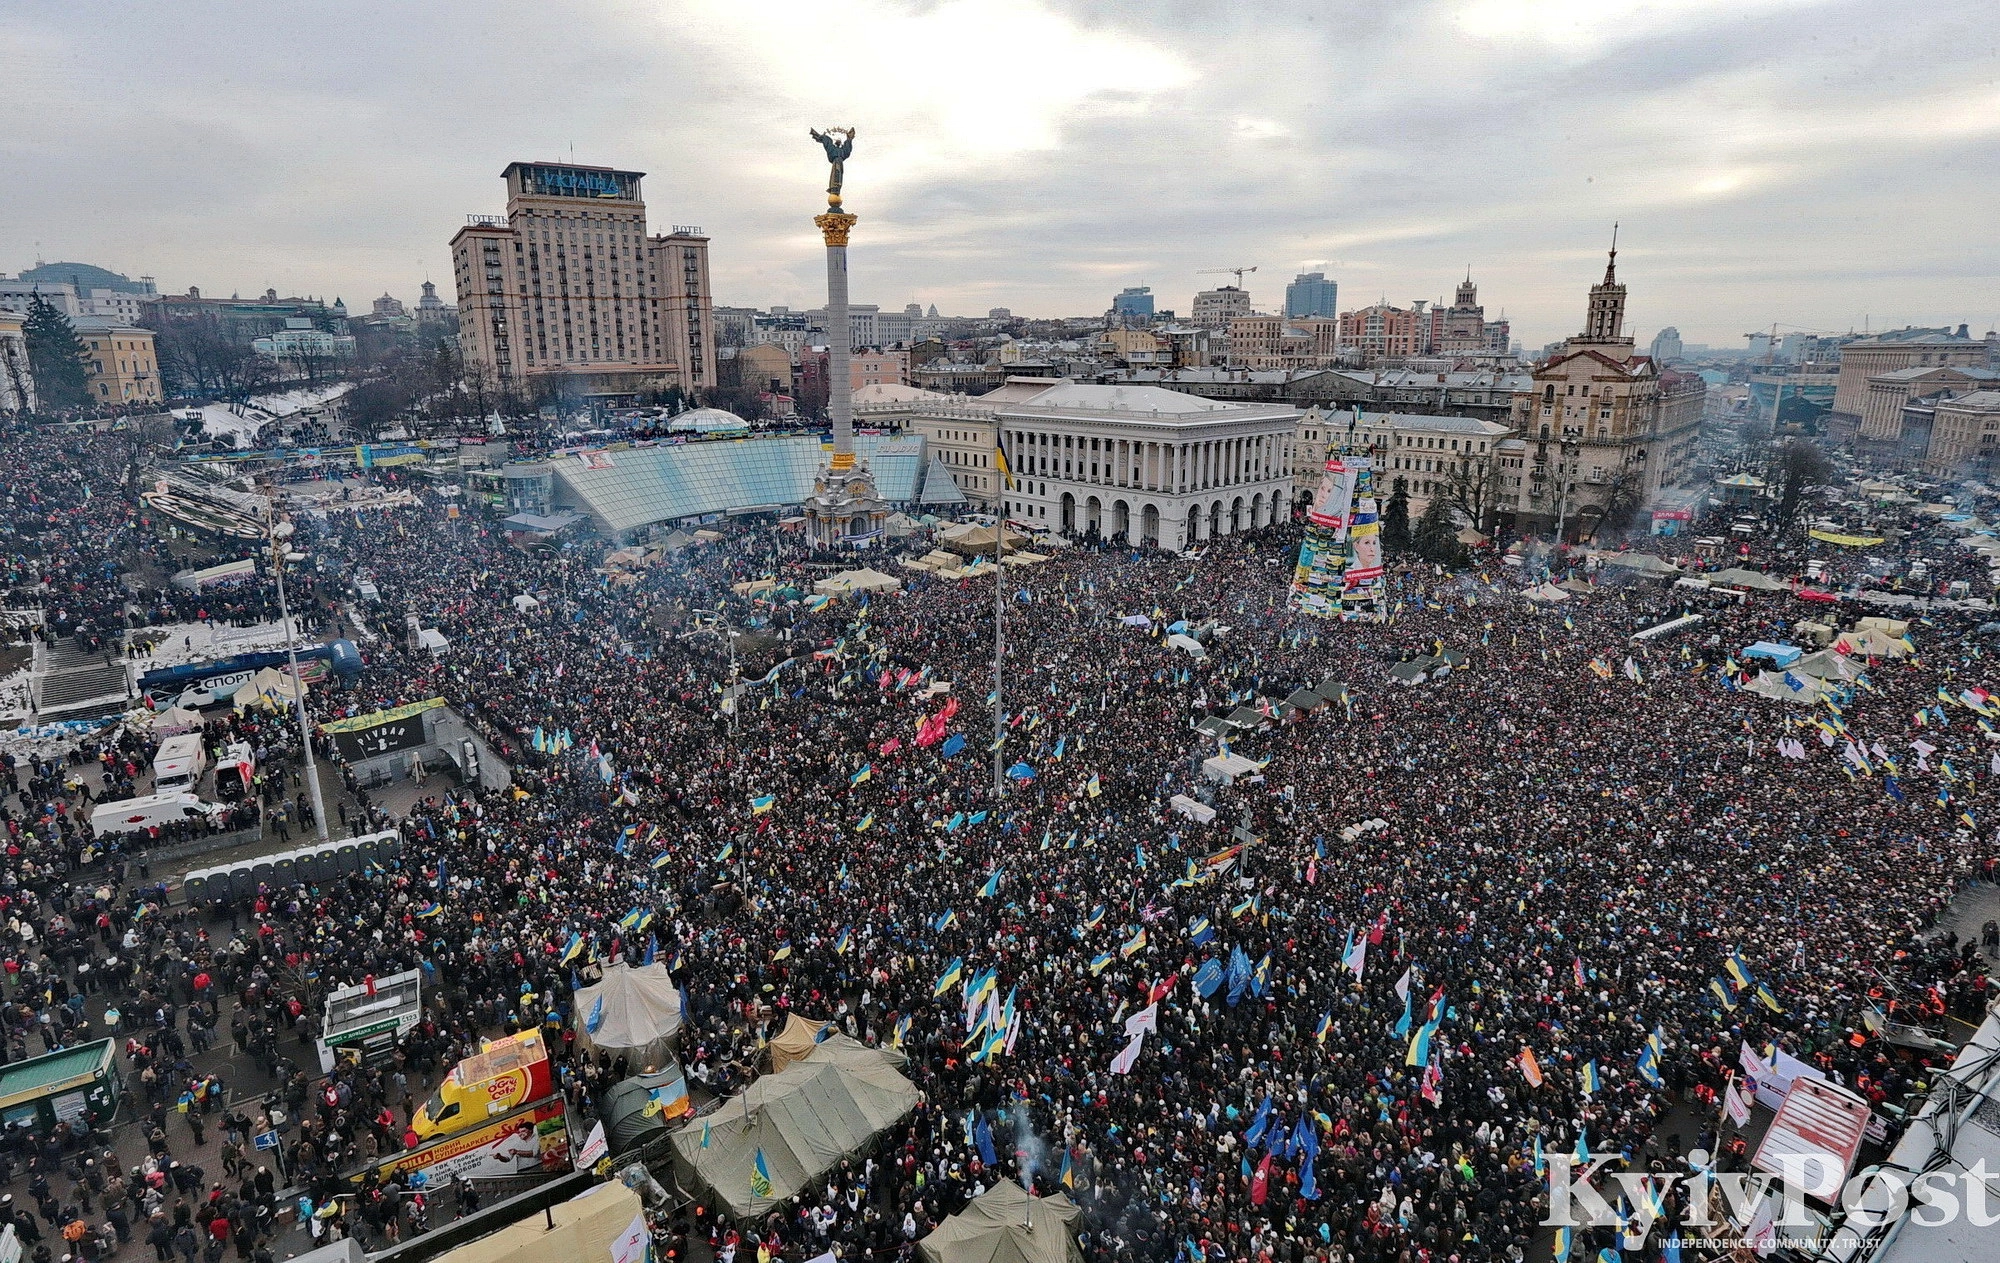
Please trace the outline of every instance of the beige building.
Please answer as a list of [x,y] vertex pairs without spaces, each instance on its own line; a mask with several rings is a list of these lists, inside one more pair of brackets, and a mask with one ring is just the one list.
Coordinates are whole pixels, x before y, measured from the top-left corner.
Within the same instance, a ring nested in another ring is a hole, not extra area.
[[1336,363],[1339,341],[1339,322],[1334,318],[1314,317],[1293,321],[1277,316],[1255,315],[1235,318],[1229,322],[1226,338],[1228,361],[1231,366],[1252,369],[1306,369],[1331,367]]
[[1214,330],[1225,330],[1232,319],[1253,314],[1250,297],[1247,291],[1234,286],[1224,286],[1214,290],[1198,292],[1194,297],[1191,320],[1194,325]]
[[1945,391],[1970,391],[1994,380],[1995,374],[1983,368],[1961,368],[1919,365],[1891,370],[1868,378],[1860,407],[1859,433],[1862,438],[1894,442],[1903,438],[1903,410],[1911,400]]
[[1861,422],[1872,377],[1911,367],[1984,367],[1988,360],[1987,344],[1969,339],[1962,325],[1959,330],[1906,328],[1847,343],[1840,350],[1840,368],[1832,409],[1835,418],[1845,418],[1850,425]]
[[1374,455],[1379,487],[1385,496],[1400,484],[1408,494],[1411,519],[1421,515],[1431,499],[1458,481],[1466,489],[1460,503],[1477,529],[1486,530],[1500,507],[1499,468],[1500,443],[1513,433],[1508,425],[1477,418],[1398,413],[1363,413],[1354,432],[1354,450]]
[[1561,350],[1534,371],[1532,390],[1515,402],[1513,428],[1526,446],[1502,461],[1503,490],[1518,486],[1518,495],[1503,509],[1528,522],[1594,525],[1616,499],[1635,512],[1649,505],[1663,489],[1681,484],[1692,473],[1706,386],[1698,376],[1662,370],[1649,357],[1634,355],[1633,339],[1622,332],[1626,287],[1615,278],[1615,247],[1602,282],[1591,288],[1584,334],[1568,339]]
[[1937,401],[1926,464],[1928,471],[1943,475],[1971,475],[1988,479],[1995,471],[1996,454],[2000,454],[2000,390],[1984,389]]
[[716,385],[715,344],[708,267],[708,240],[698,229],[677,227],[668,235],[648,235],[640,173],[566,164],[514,162],[503,173],[509,194],[505,216],[473,215],[450,242],[459,299],[461,345],[467,364],[486,370],[501,388],[528,392],[538,379],[569,373],[588,395],[623,395],[675,386],[693,394]]
[[83,316],[72,319],[72,325],[86,349],[87,389],[99,404],[156,403],[162,399],[153,332],[107,317]]
[[771,343],[759,343],[740,348],[735,355],[735,364],[741,385],[757,391],[790,395],[793,390],[793,356],[781,346]]
[[1154,367],[1172,365],[1174,358],[1172,346],[1168,341],[1147,330],[1128,328],[1116,328],[1108,330],[1099,337],[1096,348],[1099,354],[1116,360],[1130,367]]

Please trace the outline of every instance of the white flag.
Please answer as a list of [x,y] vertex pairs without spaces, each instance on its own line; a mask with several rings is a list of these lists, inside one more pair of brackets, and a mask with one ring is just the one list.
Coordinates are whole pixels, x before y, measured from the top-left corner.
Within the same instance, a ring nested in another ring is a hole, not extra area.
[[1126,1019],[1124,1028],[1129,1037],[1143,1032],[1157,1033],[1157,1001]]
[[1110,1068],[1112,1073],[1121,1075],[1128,1074],[1136,1063],[1143,1044],[1144,1032],[1134,1033],[1126,1046],[1114,1059]]
[[1741,1089],[1736,1081],[1732,1080],[1727,1086],[1725,1098],[1725,1112],[1730,1122],[1737,1127],[1745,1126],[1750,1116],[1751,1110],[1749,1095]]
[[1393,987],[1399,999],[1408,1000],[1412,983],[1413,967],[1406,969],[1405,973]]
[[1358,980],[1363,976],[1368,938],[1367,932],[1365,928],[1356,938],[1354,943],[1343,962],[1344,966],[1352,971]]

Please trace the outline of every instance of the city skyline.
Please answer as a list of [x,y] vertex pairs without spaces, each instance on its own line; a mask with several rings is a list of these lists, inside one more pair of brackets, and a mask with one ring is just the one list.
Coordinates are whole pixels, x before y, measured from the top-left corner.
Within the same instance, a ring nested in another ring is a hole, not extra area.
[[[0,37],[30,108],[0,144],[11,168],[44,173],[0,190],[1,268],[67,258],[158,278],[163,291],[341,294],[350,306],[451,276],[446,242],[470,213],[490,211],[494,177],[516,159],[574,161],[647,172],[652,222],[699,225],[712,240],[715,295],[722,304],[811,308],[821,265],[810,217],[819,178],[805,127],[843,121],[861,128],[848,196],[869,234],[853,265],[857,299],[972,315],[998,305],[1031,317],[1097,314],[1122,287],[1150,285],[1160,308],[1186,313],[1209,268],[1258,264],[1246,284],[1259,311],[1283,311],[1283,287],[1298,272],[1325,271],[1347,308],[1446,297],[1469,261],[1489,313],[1505,312],[1525,348],[1579,332],[1578,292],[1600,268],[1614,219],[1632,299],[1626,332],[1644,342],[1670,324],[1688,341],[1730,350],[1750,331],[1972,324],[1974,336],[2000,322],[2000,250],[1960,208],[1991,201],[2000,94],[1970,48],[1972,16],[1891,14],[1882,4],[1768,0],[1741,6],[1502,0],[1424,6],[1394,21],[1365,8],[1283,7],[1255,16],[1203,5],[1162,16],[1084,2],[991,4],[863,2],[833,14],[782,0],[751,26],[717,0],[602,2],[554,16],[526,4],[407,10],[361,3],[338,22],[304,18],[280,31],[237,28],[225,4],[193,5],[216,23],[129,6],[111,23],[33,2],[0,18]],[[76,76],[77,60],[145,58],[121,76]],[[988,56],[942,57],[977,40]]]

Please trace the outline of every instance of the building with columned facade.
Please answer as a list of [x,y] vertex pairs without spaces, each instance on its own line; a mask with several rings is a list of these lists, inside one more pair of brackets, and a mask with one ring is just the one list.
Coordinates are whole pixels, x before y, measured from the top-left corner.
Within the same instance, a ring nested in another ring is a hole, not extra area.
[[1183,551],[1205,541],[1287,520],[1294,500],[1290,453],[1299,410],[1280,404],[1219,402],[1161,388],[1062,382],[1023,401],[996,408],[995,421],[1014,481],[1005,506],[1008,517],[1075,538],[1097,538]]

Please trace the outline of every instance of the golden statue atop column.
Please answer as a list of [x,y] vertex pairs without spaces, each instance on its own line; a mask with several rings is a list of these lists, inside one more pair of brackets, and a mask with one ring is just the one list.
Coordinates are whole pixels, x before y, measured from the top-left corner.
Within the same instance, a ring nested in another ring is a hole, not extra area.
[[831,454],[817,476],[814,494],[804,504],[808,534],[817,547],[832,548],[866,544],[881,535],[890,507],[879,499],[865,465],[856,458],[852,433],[850,355],[852,347],[846,256],[849,237],[858,217],[841,209],[845,161],[853,154],[854,127],[832,127],[808,132],[823,148],[830,167],[827,189],[828,209],[813,220],[823,235],[828,260],[827,347],[828,406],[831,434]]

